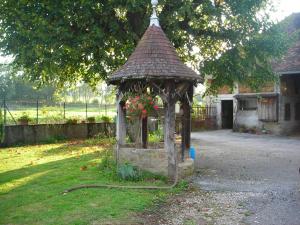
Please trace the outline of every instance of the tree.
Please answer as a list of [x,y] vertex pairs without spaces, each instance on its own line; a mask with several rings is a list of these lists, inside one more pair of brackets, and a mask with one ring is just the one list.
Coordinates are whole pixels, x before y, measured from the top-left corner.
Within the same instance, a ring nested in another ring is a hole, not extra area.
[[[0,5],[0,48],[4,53],[15,57],[14,65],[22,69],[28,78],[41,84],[48,83],[56,84],[62,87],[83,81],[95,87],[99,80],[104,79],[114,70],[124,63],[135,47],[148,25],[151,12],[150,0],[53,0],[33,0],[29,1],[9,0],[1,0]],[[274,78],[270,64],[272,58],[281,56],[287,46],[283,32],[270,21],[267,10],[270,4],[270,0],[186,0],[160,0],[159,14],[161,26],[177,49],[180,56],[197,70],[201,70],[203,75],[210,74],[216,81],[212,87],[216,88],[224,84],[233,85],[233,81],[246,82],[254,87]]]
[[13,83],[11,74],[12,74],[11,68],[9,64],[0,64],[0,97],[1,101],[5,98],[9,98],[15,94],[14,90],[14,85]]
[[20,74],[16,75],[13,70],[12,65],[8,64],[0,64],[0,99],[13,100],[34,100],[38,98],[50,102],[54,100],[55,88],[52,86],[47,85],[42,88],[37,89],[35,84],[31,82],[27,81],[22,78]]

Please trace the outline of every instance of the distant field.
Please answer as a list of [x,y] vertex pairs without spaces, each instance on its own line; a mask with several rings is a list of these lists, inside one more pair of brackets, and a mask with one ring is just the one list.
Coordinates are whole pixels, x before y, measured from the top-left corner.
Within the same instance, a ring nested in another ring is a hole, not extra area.
[[[62,123],[71,118],[76,118],[80,122],[86,120],[86,117],[95,117],[96,121],[100,121],[100,116],[108,116],[114,118],[116,114],[116,109],[115,105],[103,105],[89,104],[87,108],[87,114],[86,111],[86,105],[84,104],[81,105],[75,104],[66,105],[65,110],[63,104],[59,105],[60,104],[53,106],[39,105],[38,114],[38,123]],[[20,105],[12,104],[8,106],[10,113],[7,112],[7,124],[15,124],[13,117],[16,121],[24,114],[28,115],[32,121],[31,123],[36,123],[37,119],[37,105]]]

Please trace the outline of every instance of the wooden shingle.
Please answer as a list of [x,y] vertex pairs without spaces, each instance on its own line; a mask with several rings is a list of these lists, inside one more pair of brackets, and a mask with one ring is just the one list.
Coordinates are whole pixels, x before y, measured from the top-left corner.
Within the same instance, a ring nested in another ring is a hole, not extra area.
[[109,83],[114,84],[120,83],[125,80],[146,79],[170,79],[198,81],[203,81],[202,77],[190,68],[185,65],[180,59],[175,49],[163,31],[159,26],[151,25],[147,30],[140,41],[137,47],[126,63],[109,77]]

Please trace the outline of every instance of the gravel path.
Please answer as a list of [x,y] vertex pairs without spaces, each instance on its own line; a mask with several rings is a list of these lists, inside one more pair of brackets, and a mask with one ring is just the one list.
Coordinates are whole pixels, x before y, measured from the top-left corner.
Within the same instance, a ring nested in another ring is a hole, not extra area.
[[[300,176],[299,172],[300,162],[300,138],[277,137],[264,135],[260,136],[248,134],[233,133],[230,131],[211,131],[213,132],[192,133],[193,143],[197,150],[198,154],[196,165],[198,173],[193,182],[202,189],[231,196],[243,196],[239,203],[247,211],[240,223],[251,224],[276,225],[300,225]],[[215,223],[218,224],[237,224],[229,221],[225,223]]]
[[196,174],[192,181],[193,185],[190,191],[171,198],[163,205],[142,215],[143,222],[138,224],[182,225],[253,225],[259,224],[266,225],[300,225],[300,177],[299,173],[300,161],[300,138],[277,137],[264,135],[260,136],[248,134],[233,133],[229,131],[219,131],[192,133],[192,142],[197,151]]

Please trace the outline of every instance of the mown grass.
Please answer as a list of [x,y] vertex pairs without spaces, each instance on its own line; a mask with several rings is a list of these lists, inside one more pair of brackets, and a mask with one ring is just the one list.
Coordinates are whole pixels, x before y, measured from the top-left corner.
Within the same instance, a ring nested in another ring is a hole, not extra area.
[[0,149],[0,224],[57,224],[108,224],[118,223],[125,224],[130,224],[130,217],[136,213],[140,212],[149,207],[157,200],[165,197],[172,192],[162,191],[135,190],[101,189],[83,189],[63,195],[61,193],[66,189],[79,184],[89,184],[94,183],[132,185],[143,185],[152,184],[162,185],[164,181],[153,178],[148,178],[138,182],[129,182],[121,181],[109,167],[101,165],[101,161],[104,160],[106,165],[113,143],[110,139],[102,140],[96,140],[92,140],[21,147]]

